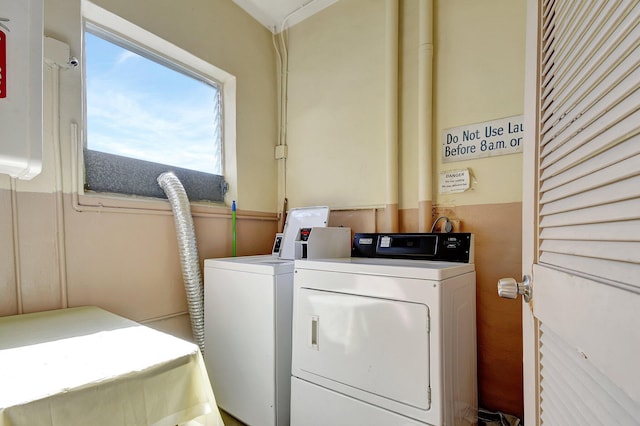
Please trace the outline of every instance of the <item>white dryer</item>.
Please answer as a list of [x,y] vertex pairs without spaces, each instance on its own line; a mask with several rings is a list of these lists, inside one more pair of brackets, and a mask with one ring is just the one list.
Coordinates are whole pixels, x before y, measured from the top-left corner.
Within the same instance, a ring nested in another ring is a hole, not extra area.
[[[355,241],[371,245],[370,255],[379,257],[330,260],[295,260],[291,401],[291,424],[295,426],[356,425],[380,426],[401,425],[476,425],[477,413],[475,271],[472,261],[472,236],[468,234],[400,234],[356,235]],[[417,257],[428,260],[384,258],[389,257]]]

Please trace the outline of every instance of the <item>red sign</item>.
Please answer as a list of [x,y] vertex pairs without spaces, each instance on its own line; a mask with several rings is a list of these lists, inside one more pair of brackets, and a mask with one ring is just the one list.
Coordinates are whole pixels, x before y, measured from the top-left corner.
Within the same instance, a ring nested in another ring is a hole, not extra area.
[[6,79],[6,36],[4,32],[0,31],[0,98],[6,98],[6,86],[7,88]]

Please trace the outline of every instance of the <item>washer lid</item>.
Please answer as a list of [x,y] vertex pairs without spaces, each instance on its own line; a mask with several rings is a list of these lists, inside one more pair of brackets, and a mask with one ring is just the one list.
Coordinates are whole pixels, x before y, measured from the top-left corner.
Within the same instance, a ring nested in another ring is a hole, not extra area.
[[293,273],[294,262],[290,260],[283,260],[271,255],[257,255],[255,256],[244,256],[223,258],[211,259],[206,259],[204,262],[205,269],[209,268],[224,269],[228,270],[248,272],[271,275],[277,275],[287,273]]
[[295,269],[303,269],[342,272],[357,274],[391,276],[440,281],[449,278],[475,271],[474,264],[453,262],[418,260],[376,258],[346,258],[341,259],[295,260]]

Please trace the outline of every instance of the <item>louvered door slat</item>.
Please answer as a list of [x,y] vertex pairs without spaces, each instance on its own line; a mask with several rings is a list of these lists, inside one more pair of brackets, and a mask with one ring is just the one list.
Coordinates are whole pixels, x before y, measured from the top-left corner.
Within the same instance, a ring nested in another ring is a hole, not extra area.
[[618,262],[607,259],[607,260],[574,256],[562,253],[543,252],[540,256],[540,262],[552,266],[560,267],[567,270],[571,270],[582,275],[600,279],[605,283],[631,291],[637,290],[637,281],[636,277],[640,276],[640,265],[634,263]]
[[617,49],[586,78],[580,90],[573,90],[567,99],[558,99],[566,109],[561,120],[556,121],[553,133],[546,133],[544,141],[545,151],[553,150],[596,118],[604,113],[603,106],[618,103],[624,97],[640,87],[638,66],[640,62],[638,54],[640,50],[640,40],[628,38]]
[[545,400],[548,404],[545,405],[545,409],[548,415],[553,413],[555,424],[566,425],[578,424],[582,425],[593,424],[585,415],[585,411],[580,409],[579,401],[567,382],[561,381],[562,375],[557,374],[557,370],[554,371],[553,367],[548,367],[546,372],[548,378],[546,384]]
[[[639,83],[640,53],[640,40],[636,40],[634,44],[629,51],[624,52],[624,56],[621,57],[620,62],[616,67],[611,69],[609,74],[603,76],[602,74],[592,74],[585,82],[585,86],[590,89],[582,91],[575,91],[567,101],[567,119],[563,119],[561,124],[559,119],[554,123],[555,127],[553,135],[547,135],[548,142],[552,140],[561,138],[562,133],[567,133],[567,128],[573,124],[583,114],[588,111],[608,93],[614,90],[618,87],[622,87],[622,91],[631,91],[637,89]],[[547,145],[547,149],[553,149],[553,146]],[[562,141],[558,141],[554,144],[562,143]]]
[[564,212],[556,214],[548,214],[541,218],[540,225],[542,229],[547,227],[562,226],[570,226],[580,224],[586,224],[621,221],[628,221],[638,219],[638,213],[640,210],[640,199],[636,199],[630,200],[626,200],[619,202],[601,206],[597,206],[589,208],[583,208],[579,210]]
[[[616,202],[634,198],[637,194],[640,187],[640,176],[634,176],[634,177],[610,184],[606,185],[561,199],[543,204],[541,210],[541,215],[551,214],[569,211],[573,211],[607,204],[611,204]],[[640,212],[635,213],[640,217]]]
[[548,190],[543,193],[541,199],[542,203],[548,203],[568,197],[586,192],[601,186],[634,177],[640,173],[640,154],[615,163],[610,166],[590,173],[580,178],[570,181],[565,184],[554,189]]
[[[627,36],[626,43],[622,46],[617,46],[613,44],[614,47],[609,56],[602,62],[594,63],[600,68],[593,72],[587,72],[593,69],[582,66],[583,79],[575,79],[570,82],[569,92],[568,96],[563,96],[561,92],[557,92],[554,98],[554,108],[549,112],[554,113],[560,110],[569,112],[574,108],[576,96],[586,96],[598,82],[598,80],[602,74],[607,72],[609,67],[620,62],[621,59],[628,55],[628,51],[632,49],[637,44],[638,40],[632,36]],[[543,128],[543,132],[547,132],[551,126],[555,126],[557,121],[548,120]],[[602,89],[611,85],[605,83]],[[583,110],[578,107],[578,111]],[[623,69],[627,67],[623,65]],[[580,86],[580,90],[576,89]]]
[[[569,55],[577,56],[582,52],[577,48],[584,42],[583,37],[591,23],[588,18],[588,14],[593,8],[593,3],[584,2],[582,3],[577,3],[571,8],[572,12],[563,23],[562,27],[566,28],[566,35],[561,35],[557,38],[565,42],[559,42],[555,47],[557,51],[557,56],[562,57]],[[554,71],[555,76],[561,76],[560,81],[575,72],[573,69],[575,63],[565,63],[558,64]]]
[[542,228],[540,235],[543,241],[546,240],[595,240],[618,241],[626,241],[633,240],[633,235],[640,235],[640,220],[630,220],[628,221],[602,222],[585,225],[576,225],[552,227],[546,227]]
[[[550,70],[554,62],[553,57],[556,53],[553,42],[556,40],[553,36],[555,32],[559,13],[553,12],[550,15],[544,30],[543,39],[545,43],[543,50],[543,71],[542,75],[551,78],[552,76],[548,71]],[[543,80],[543,86],[547,87],[548,80]]]
[[[558,55],[562,56],[568,54],[573,41],[572,37],[576,32],[575,28],[580,22],[579,18],[584,10],[584,3],[578,4],[572,7],[565,5],[562,10],[558,14],[558,23],[563,24],[558,27],[556,34],[556,39],[558,42],[554,49]],[[560,67],[558,70],[561,71]]]
[[[555,38],[553,37],[556,27],[557,15],[553,14],[549,23],[545,29],[549,31],[545,35],[545,43],[543,49],[543,69],[541,73],[542,76],[541,87],[547,90],[552,90],[551,83],[554,76],[551,71],[554,63],[555,63],[554,58],[557,54],[555,47]],[[546,109],[549,105],[543,102],[542,107]]]
[[[541,176],[544,181],[565,170],[572,164],[577,164],[587,159],[594,157],[594,153],[598,153],[610,147],[622,142],[635,135],[640,131],[640,110],[636,109],[625,116],[622,109],[638,107],[630,102],[624,105],[617,105],[605,116],[600,118],[597,123],[574,136],[571,140],[562,150],[563,155],[553,153],[543,159],[541,166],[544,169]],[[609,126],[604,128],[597,128],[597,125]],[[613,117],[618,117],[616,122]]]
[[549,15],[551,15],[555,10],[555,6],[556,0],[545,0],[542,2],[543,8],[542,7],[543,18],[543,22],[548,22],[549,20]]
[[640,263],[640,242],[600,241],[570,240],[544,240],[541,245],[541,249],[546,252],[561,253],[576,256],[593,258],[608,259],[623,262]]
[[588,4],[584,9],[589,14],[578,21],[579,25],[572,33],[571,42],[571,51],[564,54],[559,53],[558,56],[565,58],[576,58],[572,61],[565,60],[555,66],[554,73],[559,83],[568,80],[569,76],[576,73],[580,66],[583,66],[587,59],[585,54],[591,40],[595,37],[596,29],[601,28],[606,21],[605,16],[613,10],[610,4],[603,2],[596,6],[592,3]]
[[[580,80],[578,76],[584,75],[586,71],[592,69],[611,52],[608,48],[600,49],[603,47],[615,46],[617,38],[621,36],[623,29],[617,27],[612,24],[612,20],[618,19],[628,16],[621,8],[609,7],[601,20],[597,21],[598,23],[589,28],[591,44],[580,51],[574,52],[576,55],[567,55],[563,56],[558,52],[554,52],[556,61],[553,65],[551,74],[554,76],[554,98],[563,98],[567,90],[567,86]],[[570,56],[574,59],[570,62],[562,61],[562,57],[568,57]],[[556,48],[560,43],[556,37],[554,48]],[[546,91],[542,93],[545,97],[550,92]],[[631,0],[625,0],[624,3],[629,4]],[[575,34],[571,34],[567,37],[573,38]]]
[[[611,54],[611,49],[615,49],[616,43],[604,44],[616,30],[607,18],[619,18],[628,15],[619,10],[609,6],[607,1],[608,9],[605,10],[611,15],[606,14],[589,30],[590,34],[588,38],[590,45],[581,50],[576,57],[554,58],[558,63],[553,63],[553,70],[548,78],[552,77],[554,81],[553,90],[553,97],[546,86],[543,92],[544,99],[543,104],[545,111],[543,118],[544,122],[549,122],[548,115],[552,114],[558,119],[564,118],[565,102],[566,98],[580,86],[585,78],[603,61]],[[557,74],[555,69],[565,63],[571,64],[571,73]],[[549,127],[547,125],[544,129],[545,135]],[[547,108],[547,105],[553,105],[553,108]],[[619,34],[621,30],[617,30]]]
[[[570,25],[571,21],[570,15],[576,12],[576,8],[569,7],[568,5],[563,3],[558,7],[556,8],[556,12],[553,16],[553,20],[548,28],[553,31],[553,34],[564,33],[568,30],[562,25],[558,25],[561,24]],[[547,39],[554,41],[553,49],[549,49],[547,53],[549,55],[544,58],[546,64],[549,64],[549,68],[555,62],[553,58],[562,52],[565,38],[559,37],[552,38],[550,33]]]
[[593,157],[581,162],[580,167],[576,167],[578,164],[570,164],[569,168],[545,180],[541,186],[541,192],[544,194],[553,189],[566,184],[570,184],[574,181],[583,177],[599,171],[640,154],[640,134],[636,134],[625,141],[611,147],[596,157]]
[[[579,374],[578,368],[573,365],[559,347],[549,345],[544,353],[547,382],[547,388],[557,389],[557,397],[563,404],[555,410],[560,409],[574,417],[567,420],[566,425],[573,423],[583,425],[604,424],[609,410],[601,406],[600,402],[589,386],[589,378]],[[571,381],[565,380],[569,373],[576,379]]]
[[[552,425],[600,425],[604,426],[617,425],[636,425],[640,414],[640,409],[631,399],[604,376],[579,353],[543,324],[540,331],[541,372],[547,384],[542,386],[541,397],[546,400],[541,415],[542,423]],[[569,406],[563,402],[567,400],[576,403]]]
[[[604,61],[609,57],[618,44],[629,32],[629,27],[636,27],[638,12],[637,8],[632,10],[616,8],[609,9],[611,15],[605,14],[601,22],[601,26],[589,29],[592,33],[591,39],[594,43],[569,61],[562,61],[562,58],[557,58],[558,63],[554,63],[552,75],[554,76],[553,87],[554,92],[552,98],[548,90],[543,93],[545,98],[544,106],[553,102],[554,108],[547,112],[543,118],[546,122],[548,113],[556,113],[563,110],[559,106],[564,106],[566,98],[570,96],[578,87],[582,87],[584,79],[589,75]],[[562,64],[567,64],[569,71],[558,73],[557,69]],[[622,19],[625,26],[621,27],[614,26],[612,22],[618,19]],[[627,6],[630,1],[626,1]]]
[[[611,16],[619,17],[623,15],[622,11],[615,7],[611,7],[606,10],[601,19],[589,29],[592,35],[591,40],[595,39],[598,41],[573,57],[572,62],[564,62],[558,52],[556,47],[561,43],[557,33],[550,40],[550,44],[553,45],[553,49],[550,53],[555,60],[547,64],[549,68],[543,67],[543,85],[545,89],[543,93],[544,100],[542,104],[545,109],[553,101],[565,91],[565,87],[572,81],[573,74],[567,71],[568,66],[575,73],[582,69],[594,67],[586,65],[589,63],[594,64],[601,60],[604,55],[606,55],[606,51],[598,51],[598,49],[611,35],[614,29],[611,24]],[[553,77],[554,79],[552,88],[548,85],[549,77]],[[566,25],[566,22],[558,22],[558,26]],[[551,89],[554,89],[554,96],[550,97]]]

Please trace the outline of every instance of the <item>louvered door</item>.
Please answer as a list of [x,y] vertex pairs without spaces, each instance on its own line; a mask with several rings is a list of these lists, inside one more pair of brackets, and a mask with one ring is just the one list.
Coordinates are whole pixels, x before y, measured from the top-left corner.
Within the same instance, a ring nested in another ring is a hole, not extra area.
[[525,351],[525,423],[551,425],[640,425],[640,232],[640,2],[631,0],[595,1],[529,0],[528,17],[525,129],[527,133],[524,162],[523,271],[533,278],[533,300],[523,308]]

